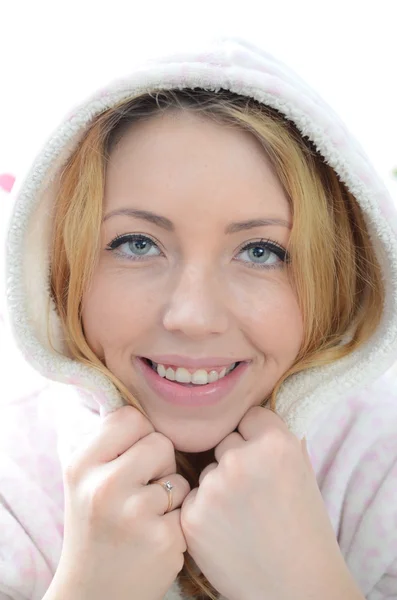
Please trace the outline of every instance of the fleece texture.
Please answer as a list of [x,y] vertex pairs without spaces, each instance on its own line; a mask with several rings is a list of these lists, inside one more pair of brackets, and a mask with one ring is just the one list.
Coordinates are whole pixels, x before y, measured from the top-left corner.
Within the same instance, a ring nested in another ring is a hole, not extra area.
[[[62,545],[63,509],[62,468],[87,431],[97,427],[101,417],[123,405],[122,399],[110,380],[69,357],[63,343],[60,325],[49,291],[49,244],[52,228],[52,210],[62,169],[90,123],[99,114],[119,101],[143,92],[186,87],[213,90],[226,89],[247,96],[281,111],[307,137],[354,195],[362,209],[381,268],[386,291],[381,323],[369,342],[349,356],[333,364],[294,375],[285,382],[278,395],[278,412],[295,436],[305,436],[321,490],[345,559],[368,600],[397,599],[397,503],[396,442],[397,410],[393,378],[388,374],[397,357],[397,210],[389,193],[362,149],[336,113],[298,75],[267,52],[239,38],[220,38],[201,48],[142,62],[126,77],[110,83],[74,108],[49,138],[25,177],[16,181],[14,207],[9,221],[6,250],[7,324],[25,359],[44,377],[43,389],[16,401],[3,403],[1,419],[0,472],[0,599],[39,600],[43,596],[55,572]],[[165,599],[174,600],[182,598],[175,583]]]

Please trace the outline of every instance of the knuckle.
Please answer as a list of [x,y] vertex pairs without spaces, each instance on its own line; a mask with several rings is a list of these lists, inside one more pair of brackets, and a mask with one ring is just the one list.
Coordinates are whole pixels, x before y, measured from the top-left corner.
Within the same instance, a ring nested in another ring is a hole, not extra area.
[[[194,512],[188,509],[182,510],[181,517],[181,523],[184,533],[187,538],[195,538],[200,532],[202,525],[200,517],[197,510]],[[211,500],[210,495],[207,499]]]
[[108,478],[102,478],[91,485],[87,491],[89,511],[92,517],[96,517],[104,512],[107,505],[109,501],[110,492],[112,485],[112,481]]
[[[235,485],[239,486],[244,485],[244,481],[248,475],[247,464],[246,458],[240,450],[233,449],[226,451],[222,458],[222,469],[227,479],[229,485]],[[210,472],[207,477],[211,476]]]
[[145,429],[147,430],[154,431],[154,428],[147,417],[138,409],[130,405],[124,405],[106,416],[103,422],[111,424],[115,422],[119,422],[124,423],[126,420],[131,421],[141,429]]
[[229,474],[242,473],[244,469],[244,463],[241,451],[235,449],[231,449],[226,451],[222,457],[223,467],[225,471]]
[[137,409],[133,407],[127,407],[131,409],[129,412],[129,418],[130,418],[136,423],[137,423],[140,429],[150,432],[154,432],[154,428],[148,418]]
[[160,432],[154,432],[149,435],[151,441],[158,447],[161,452],[168,454],[174,454],[174,446],[171,440]]
[[296,452],[296,444],[292,435],[279,430],[274,430],[262,439],[262,443],[266,451],[267,455],[271,456],[276,463],[284,463],[292,459]]

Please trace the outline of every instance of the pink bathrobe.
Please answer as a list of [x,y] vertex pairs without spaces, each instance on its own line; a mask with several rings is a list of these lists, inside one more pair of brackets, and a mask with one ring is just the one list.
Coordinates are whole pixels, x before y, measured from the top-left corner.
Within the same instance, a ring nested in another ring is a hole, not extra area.
[[[15,203],[8,227],[6,276],[9,328],[26,361],[40,373],[35,391],[0,403],[0,600],[41,600],[54,576],[61,555],[63,531],[63,497],[62,468],[87,434],[97,429],[103,415],[124,405],[110,380],[70,358],[63,346],[58,318],[51,300],[51,319],[47,322],[49,246],[52,225],[49,216],[63,165],[93,117],[117,102],[137,93],[162,88],[201,87],[213,90],[223,88],[252,97],[283,112],[314,145],[355,196],[364,213],[384,276],[386,295],[382,321],[369,343],[341,361],[291,376],[279,392],[278,412],[295,436],[307,436],[309,455],[345,561],[363,594],[369,600],[397,599],[397,397],[393,367],[397,357],[397,214],[392,199],[357,142],[331,108],[289,68],[264,51],[241,39],[222,38],[203,48],[144,62],[121,80],[109,84],[72,111],[48,141],[15,191]],[[164,599],[179,600],[183,598],[175,581]],[[54,352],[48,342],[49,330],[60,354]]]

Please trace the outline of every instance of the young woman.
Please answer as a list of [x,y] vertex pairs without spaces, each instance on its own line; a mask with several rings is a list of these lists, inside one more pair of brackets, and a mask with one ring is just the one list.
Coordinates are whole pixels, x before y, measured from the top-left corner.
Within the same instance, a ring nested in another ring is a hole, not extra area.
[[214,598],[233,600],[381,600],[397,596],[397,405],[386,373],[397,357],[397,216],[390,197],[363,152],[336,115],[317,94],[279,61],[243,40],[223,39],[199,53],[183,53],[144,63],[124,80],[109,84],[69,115],[45,146],[17,193],[7,243],[7,290],[11,327],[24,356],[49,382],[32,396],[4,404],[1,413],[0,600],[106,600]]

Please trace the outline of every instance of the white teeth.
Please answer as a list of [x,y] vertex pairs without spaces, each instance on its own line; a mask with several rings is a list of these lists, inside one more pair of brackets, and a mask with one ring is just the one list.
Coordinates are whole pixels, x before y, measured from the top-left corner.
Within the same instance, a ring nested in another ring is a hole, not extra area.
[[208,383],[212,383],[218,380],[219,377],[217,371],[213,370],[208,374]]
[[170,380],[173,381],[175,380],[175,374],[172,368],[168,368],[165,373],[165,377]]
[[178,367],[176,370],[175,374],[175,378],[177,382],[182,383],[190,383],[191,381],[191,373],[184,368]]
[[157,372],[161,377],[165,377],[166,373],[166,370],[164,366],[160,364],[158,365],[157,366]]
[[236,363],[231,364],[228,368],[224,368],[218,373],[215,369],[208,372],[204,369],[199,369],[192,373],[182,367],[178,367],[175,372],[171,367],[165,368],[165,366],[161,364],[157,364],[153,362],[153,368],[157,371],[158,375],[169,380],[181,383],[191,383],[197,385],[203,385],[214,382],[224,377],[235,367]]
[[203,385],[208,383],[208,373],[204,369],[200,369],[191,374],[191,383],[197,384],[199,385]]

